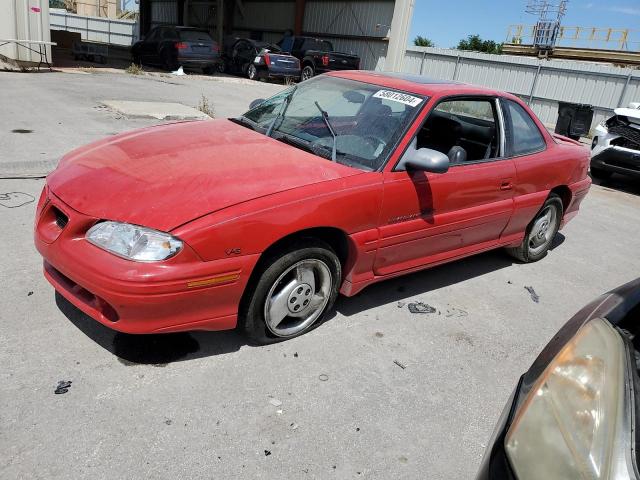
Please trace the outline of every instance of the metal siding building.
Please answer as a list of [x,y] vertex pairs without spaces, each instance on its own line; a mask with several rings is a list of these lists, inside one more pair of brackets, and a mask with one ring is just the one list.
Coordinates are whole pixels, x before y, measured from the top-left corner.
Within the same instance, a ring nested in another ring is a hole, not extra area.
[[[362,69],[384,69],[391,26],[399,11],[405,20],[411,16],[414,0],[196,0],[140,0],[141,34],[160,24],[188,25],[208,28],[215,38],[221,41],[230,36],[242,36],[276,43],[287,33],[317,37],[332,42],[336,50],[360,55]],[[407,39],[402,37],[401,42],[406,45]],[[407,30],[401,28],[400,35]]]

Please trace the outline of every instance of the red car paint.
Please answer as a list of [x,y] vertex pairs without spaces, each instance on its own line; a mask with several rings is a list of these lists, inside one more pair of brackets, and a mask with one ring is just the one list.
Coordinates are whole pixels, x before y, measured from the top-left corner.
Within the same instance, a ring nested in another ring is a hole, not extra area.
[[[403,79],[359,71],[328,74],[430,97],[381,171],[368,172],[334,163],[226,120],[171,124],[127,133],[85,146],[67,155],[48,179],[36,212],[35,243],[44,258],[44,275],[64,297],[90,316],[113,329],[133,333],[234,329],[239,305],[250,276],[262,253],[277,241],[304,230],[321,228],[344,236],[348,246],[340,292],[350,297],[375,282],[495,248],[519,245],[526,228],[553,188],[562,198],[565,205],[563,225],[575,215],[591,183],[587,175],[589,151],[567,139],[552,136],[533,114],[547,144],[545,151],[515,158],[452,167],[444,174],[392,170],[433,106],[445,96],[503,96],[529,108],[512,95],[467,85],[453,84],[422,84]],[[142,263],[122,259],[85,241],[86,230],[101,219],[121,221],[166,231],[181,239],[186,247],[177,255],[162,262]],[[55,208],[64,213],[70,221],[63,229],[56,224]]]

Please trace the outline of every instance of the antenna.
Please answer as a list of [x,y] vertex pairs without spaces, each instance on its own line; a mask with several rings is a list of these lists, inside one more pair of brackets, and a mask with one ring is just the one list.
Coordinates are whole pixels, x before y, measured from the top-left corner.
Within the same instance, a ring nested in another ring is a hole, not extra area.
[[525,8],[525,12],[539,17],[534,29],[534,39],[533,43],[537,48],[551,50],[555,44],[562,18],[565,14],[567,9],[568,0],[561,0],[553,2],[548,0],[529,0]]

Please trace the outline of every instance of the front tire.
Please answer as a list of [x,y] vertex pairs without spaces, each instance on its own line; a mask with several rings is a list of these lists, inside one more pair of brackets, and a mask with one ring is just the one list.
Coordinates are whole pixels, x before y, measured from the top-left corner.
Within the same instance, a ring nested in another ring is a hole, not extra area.
[[524,263],[530,263],[540,260],[546,256],[559,229],[561,220],[563,216],[563,203],[558,195],[551,193],[538,213],[527,227],[524,240],[519,246],[506,249],[509,254],[518,260]]
[[336,254],[328,244],[319,240],[310,239],[301,241],[272,255],[265,263],[259,277],[247,287],[247,292],[254,291],[242,303],[239,318],[239,327],[253,344],[269,344],[289,339],[303,334],[320,325],[336,300],[341,279],[341,264]]

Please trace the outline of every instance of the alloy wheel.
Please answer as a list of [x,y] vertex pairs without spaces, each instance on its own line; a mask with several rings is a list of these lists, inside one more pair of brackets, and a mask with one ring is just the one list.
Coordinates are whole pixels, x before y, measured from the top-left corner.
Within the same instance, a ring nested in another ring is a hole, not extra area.
[[281,274],[271,287],[266,297],[264,308],[264,316],[267,328],[274,335],[280,337],[287,337],[295,335],[310,327],[320,316],[324,310],[330,298],[333,279],[329,268],[323,261],[316,259],[306,259],[293,264]]
[[302,81],[308,80],[314,76],[314,72],[311,66],[305,66],[302,71],[301,75],[302,79]]
[[557,230],[556,225],[558,218],[557,212],[554,205],[549,205],[543,209],[535,220],[528,237],[528,241],[530,253],[535,255],[541,252],[547,248],[551,242]]

